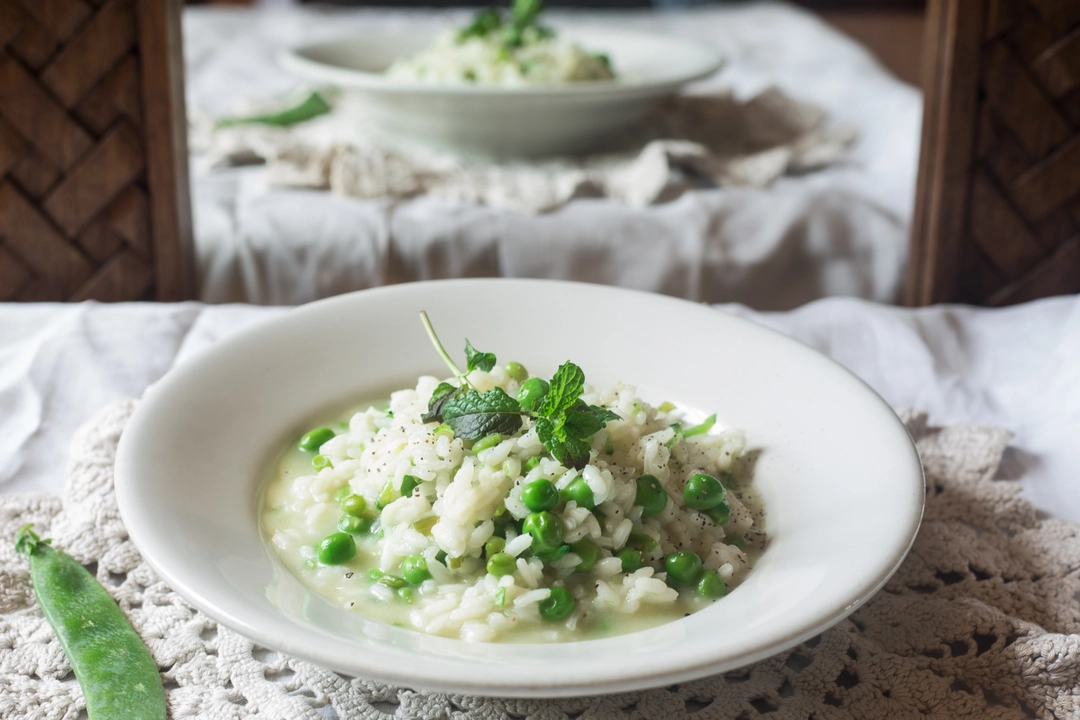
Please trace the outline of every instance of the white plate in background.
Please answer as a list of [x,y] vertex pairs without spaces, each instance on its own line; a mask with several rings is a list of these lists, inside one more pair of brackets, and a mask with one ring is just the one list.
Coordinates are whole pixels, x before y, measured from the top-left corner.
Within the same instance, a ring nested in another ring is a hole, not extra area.
[[408,57],[430,45],[436,34],[429,31],[374,34],[304,45],[285,52],[280,58],[284,68],[318,82],[348,89],[362,95],[367,120],[390,137],[437,146],[466,154],[501,157],[553,155],[598,149],[615,134],[641,120],[653,103],[688,83],[712,75],[723,63],[710,47],[684,38],[619,30],[566,28],[558,31],[588,51],[607,53],[618,76],[616,80],[519,87],[426,84],[387,77],[383,72],[397,59]]

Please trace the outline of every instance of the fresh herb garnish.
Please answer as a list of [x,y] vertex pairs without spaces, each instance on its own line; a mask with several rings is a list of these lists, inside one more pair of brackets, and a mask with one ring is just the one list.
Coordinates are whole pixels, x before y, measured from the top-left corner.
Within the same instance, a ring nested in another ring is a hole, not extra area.
[[442,410],[446,404],[456,392],[459,388],[447,382],[442,382],[436,387],[431,396],[429,403],[429,411],[422,416],[422,421],[426,423],[438,421],[442,416]]
[[508,50],[519,47],[524,43],[526,31],[533,31],[539,39],[553,36],[553,31],[539,24],[538,20],[543,10],[542,0],[513,0],[508,19],[503,17],[502,12],[495,8],[487,8],[479,12],[470,23],[458,32],[456,40],[460,43],[473,38],[484,38],[497,33],[501,33],[500,39],[503,49]]
[[500,28],[502,24],[502,18],[498,10],[494,8],[486,8],[478,13],[469,25],[458,32],[458,41],[462,42],[472,37],[484,37]]
[[[580,367],[569,361],[560,366],[550,381],[550,387],[539,408],[531,412],[522,407],[521,403],[497,387],[482,393],[472,385],[441,344],[425,312],[421,312],[421,319],[437,351],[459,381],[460,387],[445,382],[438,385],[430,398],[428,412],[421,417],[424,422],[440,422],[450,426],[456,437],[474,441],[494,433],[511,436],[522,427],[525,418],[533,418],[539,439],[557,460],[565,466],[579,469],[586,465],[590,457],[592,437],[609,423],[622,417],[605,408],[588,405],[580,399],[584,386],[584,374]],[[495,354],[477,351],[466,339],[467,366],[470,371],[478,368],[486,372],[491,370],[497,362]]]
[[442,408],[442,420],[452,428],[456,436],[465,439],[476,440],[494,433],[505,435],[511,435],[521,428],[523,411],[519,403],[508,395],[501,388],[497,387],[484,393],[468,390],[454,395]]
[[465,348],[467,363],[467,370],[471,371],[478,368],[485,372],[490,372],[496,363],[496,355],[493,353],[484,353],[476,350],[467,338]]

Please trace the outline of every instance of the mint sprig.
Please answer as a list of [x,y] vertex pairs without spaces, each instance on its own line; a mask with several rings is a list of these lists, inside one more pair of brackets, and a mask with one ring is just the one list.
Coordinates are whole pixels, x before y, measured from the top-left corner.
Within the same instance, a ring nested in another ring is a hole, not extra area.
[[[569,361],[560,366],[550,381],[548,393],[535,413],[525,410],[518,401],[497,388],[481,393],[467,381],[467,372],[462,372],[439,341],[425,312],[421,312],[422,321],[436,349],[461,384],[441,383],[432,394],[427,412],[421,417],[424,422],[437,422],[449,425],[456,436],[466,440],[476,440],[494,433],[509,435],[516,433],[522,426],[525,418],[534,419],[539,440],[564,467],[581,469],[589,462],[591,451],[591,438],[609,422],[621,419],[619,415],[605,408],[586,404],[580,398],[584,388],[584,374],[580,367]],[[465,348],[468,371],[479,368],[488,373],[496,363],[496,355],[477,351],[467,339]]]

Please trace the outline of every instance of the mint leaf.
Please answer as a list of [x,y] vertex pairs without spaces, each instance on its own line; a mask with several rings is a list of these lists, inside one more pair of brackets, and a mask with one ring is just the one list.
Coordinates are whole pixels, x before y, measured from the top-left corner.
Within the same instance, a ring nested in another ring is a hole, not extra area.
[[487,8],[476,15],[470,24],[460,30],[458,34],[458,42],[462,42],[472,37],[484,37],[496,30],[502,25],[502,19],[498,11],[494,8]]
[[559,425],[547,418],[537,418],[536,427],[538,437],[551,453],[564,467],[581,469],[589,462],[591,446],[582,439],[567,436],[565,425]]
[[453,429],[455,436],[468,440],[476,440],[493,433],[511,435],[521,428],[523,411],[519,403],[508,395],[499,387],[483,393],[471,390],[452,396],[442,409],[442,420]]
[[542,4],[541,0],[515,0],[512,6],[511,15],[513,23],[518,29],[523,29],[530,24],[538,17],[542,10]]
[[569,361],[560,366],[552,378],[548,393],[542,402],[538,412],[542,416],[550,417],[561,411],[572,407],[578,400],[584,388],[584,374],[580,367]]
[[590,437],[604,427],[605,422],[592,413],[586,406],[584,409],[574,409],[566,411],[562,414],[562,421],[561,426],[564,437],[585,438]]
[[430,399],[428,411],[421,418],[424,423],[433,422],[442,422],[442,410],[458,388],[451,384],[446,382],[442,382],[435,388]]
[[608,422],[624,419],[619,415],[609,409],[596,406],[588,406],[589,411],[606,425],[607,421]]
[[554,425],[552,421],[546,418],[537,418],[535,425],[537,435],[541,442],[550,450],[554,439]]
[[490,372],[496,363],[496,355],[493,353],[484,353],[476,350],[466,338],[465,350],[467,362],[467,370],[471,371],[478,368],[485,372]]
[[552,454],[562,465],[568,468],[582,469],[587,465],[590,458],[591,447],[589,443],[581,439],[569,437],[564,440],[556,440],[552,449]]

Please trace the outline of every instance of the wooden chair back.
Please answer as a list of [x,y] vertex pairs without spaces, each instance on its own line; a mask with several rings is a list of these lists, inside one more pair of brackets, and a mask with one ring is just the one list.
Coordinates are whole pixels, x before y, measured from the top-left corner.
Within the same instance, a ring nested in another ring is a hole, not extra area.
[[28,301],[182,299],[194,296],[194,285],[181,54],[179,0],[0,0],[0,300]]
[[947,301],[1001,306],[1051,295],[1080,292],[1080,0],[931,0],[928,10],[924,73],[925,102],[921,152],[906,292],[906,302],[915,306]]

